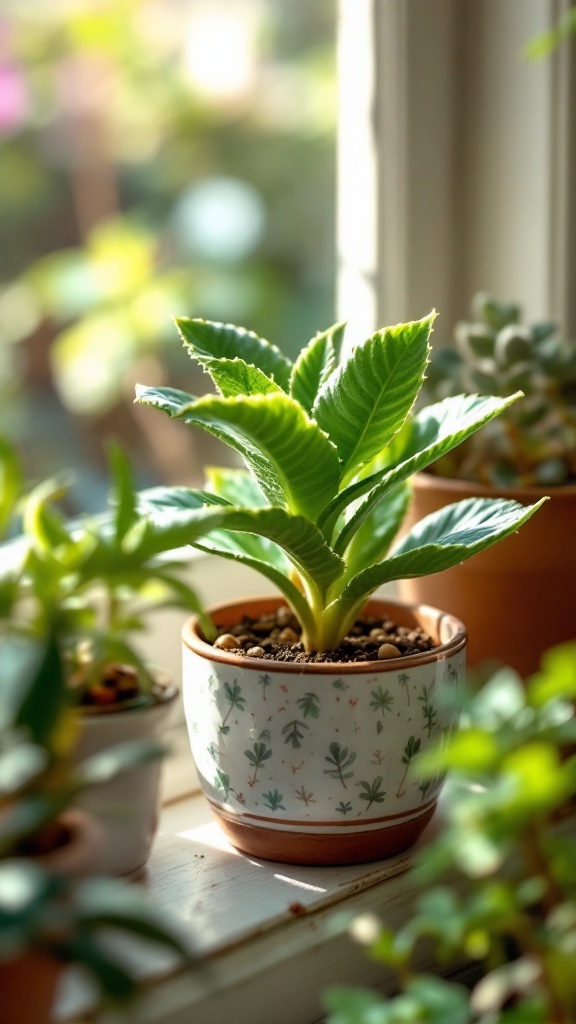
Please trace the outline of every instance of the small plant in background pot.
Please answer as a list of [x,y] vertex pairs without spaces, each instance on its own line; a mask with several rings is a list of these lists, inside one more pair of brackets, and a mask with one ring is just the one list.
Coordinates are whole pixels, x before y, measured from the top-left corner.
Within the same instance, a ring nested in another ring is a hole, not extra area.
[[285,597],[222,607],[214,613],[220,636],[189,623],[184,632],[184,697],[193,750],[208,799],[234,842],[248,852],[276,859],[326,863],[378,858],[410,845],[434,812],[438,785],[426,795],[405,781],[407,764],[453,721],[432,707],[432,696],[443,678],[457,677],[462,668],[465,633],[461,623],[434,609],[410,609],[369,599],[380,585],[405,577],[437,572],[483,550],[523,525],[540,504],[524,508],[514,502],[474,499],[454,505],[423,521],[392,548],[408,507],[410,476],[453,449],[516,399],[460,395],[411,415],[424,378],[434,316],[379,331],[342,360],[343,324],[316,336],[292,365],[277,348],[243,328],[184,318],[176,322],[190,354],[211,376],[220,395],[200,398],[169,388],[139,388],[138,399],[221,439],[243,458],[247,470],[211,470],[206,491],[161,487],[144,495],[142,507],[159,527],[188,526],[190,543],[261,571]]
[[435,474],[503,486],[534,486],[553,487],[576,482],[576,346],[559,337],[554,324],[547,322],[525,325],[520,322],[520,309],[516,305],[499,303],[485,293],[478,293],[473,300],[474,321],[457,323],[454,333],[455,346],[436,349],[432,356],[422,396],[431,402],[465,391],[505,396],[521,390],[526,398],[507,409],[500,417],[434,466]]
[[[58,623],[58,639],[67,682],[80,727],[77,751],[79,759],[120,743],[139,743],[139,763],[109,785],[102,785],[82,795],[80,802],[104,823],[106,838],[97,867],[105,873],[124,874],[139,870],[148,858],[156,827],[160,782],[159,740],[178,693],[178,687],[142,660],[133,639],[143,628],[147,615],[168,604],[201,614],[196,596],[182,578],[182,562],[158,559],[161,554],[182,544],[177,530],[164,531],[143,520],[136,510],[136,499],[126,455],[114,445],[109,453],[115,486],[108,512],[68,523],[58,504],[65,496],[68,484],[52,480],[42,482],[21,500],[23,524],[16,561],[0,582],[13,609],[9,629],[31,637],[43,637],[51,621]],[[17,501],[18,488],[12,487],[13,503]]]
[[[402,928],[391,931],[370,914],[353,922],[351,933],[367,945],[369,955],[394,973],[398,994],[386,999],[371,990],[335,988],[327,994],[328,1024],[394,1024],[425,1020],[433,1024],[573,1024],[576,1019],[576,888],[573,798],[576,788],[576,644],[555,648],[545,654],[540,672],[525,683],[510,669],[500,669],[476,695],[467,695],[461,732],[417,767],[425,780],[439,772],[450,771],[443,807],[446,819],[438,836],[417,854],[409,876],[416,896],[412,911]],[[447,981],[438,974],[463,973],[467,965],[468,984]],[[433,956],[437,973],[422,971],[423,956],[428,964]]]
[[[469,389],[488,395],[506,396],[521,388],[525,396],[453,451],[439,459],[429,470],[416,476],[409,525],[454,500],[479,494],[516,500],[527,506],[547,492],[551,501],[518,537],[509,539],[496,553],[485,553],[470,563],[452,568],[433,580],[423,579],[404,581],[399,588],[403,599],[412,602],[438,601],[466,621],[470,632],[469,662],[474,664],[490,658],[511,665],[524,676],[535,671],[545,648],[575,637],[576,593],[573,582],[576,571],[576,547],[572,541],[576,512],[576,344],[561,338],[551,322],[522,325],[519,306],[500,303],[485,293],[478,293],[473,302],[474,320],[455,325],[455,344],[434,350],[420,399],[430,402]],[[496,580],[499,600],[494,600]]]
[[2,684],[0,688],[0,1000],[2,1024],[41,1024],[53,1020],[55,990],[66,964],[82,965],[100,998],[116,1001],[133,997],[138,989],[137,973],[127,956],[121,955],[113,937],[148,943],[175,955],[175,966],[190,961],[190,952],[176,930],[134,885],[129,887],[114,880],[91,877],[103,837],[97,822],[75,806],[79,794],[105,779],[112,779],[128,764],[134,764],[134,751],[126,747],[110,750],[79,763],[73,755],[78,722],[71,705],[55,632],[51,631],[47,637],[33,641],[11,634],[0,641]]

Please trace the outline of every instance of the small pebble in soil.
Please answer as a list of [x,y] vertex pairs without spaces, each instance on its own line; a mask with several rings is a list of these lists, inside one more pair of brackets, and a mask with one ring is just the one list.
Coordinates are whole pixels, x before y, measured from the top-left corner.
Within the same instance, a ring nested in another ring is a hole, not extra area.
[[398,625],[390,619],[379,621],[373,617],[359,620],[353,625],[337,650],[322,652],[306,652],[302,643],[300,625],[288,607],[280,606],[276,613],[267,613],[258,618],[246,616],[239,622],[232,625],[217,627],[218,633],[213,646],[218,649],[246,657],[285,662],[310,663],[335,663],[381,661],[423,653],[431,650],[437,646],[436,640],[419,628]]
[[392,658],[399,657],[401,653],[398,647],[390,643],[383,643],[378,650],[378,660],[386,660]]
[[225,633],[218,636],[214,642],[214,647],[226,650],[232,650],[238,647],[238,641],[236,637],[229,633]]

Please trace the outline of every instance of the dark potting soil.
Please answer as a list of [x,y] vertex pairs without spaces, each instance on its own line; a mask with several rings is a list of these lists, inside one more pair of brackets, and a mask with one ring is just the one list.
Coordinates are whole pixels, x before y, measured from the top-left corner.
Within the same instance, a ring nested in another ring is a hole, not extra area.
[[244,616],[236,625],[217,627],[218,634],[213,646],[240,656],[285,662],[318,663],[347,663],[385,660],[417,654],[431,650],[438,646],[434,639],[418,627],[412,628],[398,625],[390,619],[367,617],[357,620],[338,649],[324,652],[306,652],[301,641],[301,630],[297,620],[287,607],[282,606],[274,613],[265,614],[258,618]]

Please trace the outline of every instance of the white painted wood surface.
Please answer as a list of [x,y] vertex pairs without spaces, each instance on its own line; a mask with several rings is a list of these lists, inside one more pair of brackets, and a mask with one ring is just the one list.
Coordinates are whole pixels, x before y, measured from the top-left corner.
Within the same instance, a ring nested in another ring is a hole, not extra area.
[[[159,905],[180,923],[202,957],[202,966],[195,972],[165,977],[167,965],[161,958],[141,960],[141,970],[153,983],[131,1013],[108,1013],[98,1018],[104,1024],[189,1024],[312,1024],[323,1016],[322,993],[333,984],[363,984],[390,988],[391,980],[380,967],[368,960],[363,949],[350,938],[346,925],[358,914],[373,910],[392,927],[401,925],[413,900],[406,876],[411,854],[404,854],[372,864],[331,868],[285,865],[248,858],[232,848],[215,822],[210,820],[204,799],[197,795],[167,807],[143,883]],[[425,841],[437,827],[432,822],[421,841]]]

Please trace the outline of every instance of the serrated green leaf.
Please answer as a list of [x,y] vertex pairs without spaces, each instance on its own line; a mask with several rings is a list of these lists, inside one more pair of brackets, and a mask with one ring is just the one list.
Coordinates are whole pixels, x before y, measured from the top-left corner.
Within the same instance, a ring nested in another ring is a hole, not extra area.
[[343,562],[329,548],[317,527],[301,516],[294,516],[277,507],[268,507],[256,509],[228,506],[214,506],[198,509],[196,504],[197,492],[191,491],[193,505],[189,511],[182,507],[182,488],[177,488],[177,504],[171,509],[169,502],[168,489],[162,489],[161,503],[156,505],[153,497],[148,499],[143,507],[150,517],[157,543],[169,536],[179,539],[179,546],[200,540],[213,530],[220,529],[250,533],[265,537],[279,544],[301,573],[323,591],[341,575],[344,567]]
[[405,446],[402,452],[402,465],[410,461],[410,472],[418,471],[425,467],[418,461],[422,455],[426,457],[425,465],[429,465],[461,443],[468,437],[522,397],[522,392],[517,392],[505,398],[489,395],[457,395],[427,406],[420,410],[411,418],[409,427],[405,436]]
[[[207,480],[216,493],[171,487],[157,487],[141,493],[141,507],[144,512],[152,506],[156,510],[179,507],[183,510],[203,507],[207,504],[230,505],[235,497],[234,505],[249,508],[266,507],[265,499],[253,478],[244,470],[211,467],[206,471]],[[290,563],[279,546],[266,538],[250,534],[237,534],[220,530],[210,532],[210,538],[202,543],[194,542],[194,546],[201,550],[216,554],[230,553],[247,555],[254,560],[261,561],[274,567],[280,571],[289,574],[291,568]]]
[[221,395],[225,397],[232,397],[238,395],[266,394],[282,391],[278,384],[259,369],[238,358],[233,359],[205,360],[203,364],[204,369],[208,372]]
[[245,470],[234,468],[208,466],[205,470],[205,477],[212,493],[237,506],[256,507],[263,507],[266,503],[265,497],[251,474]]
[[180,389],[169,387],[147,387],[136,383],[135,390],[135,402],[152,406],[159,408],[172,417],[177,417],[182,408],[198,400],[196,396]]
[[[366,479],[353,484],[340,495],[341,503],[350,500],[365,492],[370,481],[375,485],[353,515],[344,526],[334,545],[338,553],[342,554],[364,519],[391,488],[422,470],[450,451],[518,399],[520,392],[503,399],[492,396],[473,396],[459,395],[427,407],[414,416],[406,433],[401,461],[391,469],[386,469]],[[331,522],[338,506],[333,501],[333,510],[330,514]]]
[[209,373],[215,365],[214,360],[239,358],[261,370],[266,376],[273,379],[284,391],[288,392],[291,369],[291,363],[276,346],[241,327],[199,319],[177,318],[175,322],[182,338],[192,357],[205,367]]
[[225,399],[216,397],[206,397],[176,407],[173,389],[141,389],[138,400],[158,407],[189,424],[199,426],[240,453],[252,471],[269,502],[313,520],[337,490],[340,471],[336,450],[320,429],[292,399],[282,393]]
[[346,553],[347,575],[351,577],[368,565],[379,562],[385,557],[405,518],[411,499],[411,489],[407,483],[403,482],[390,490],[382,501],[373,508],[356,531]]
[[318,333],[300,353],[293,367],[290,386],[292,396],[310,413],[319,391],[336,368],[338,362],[345,329],[345,323],[337,323],[324,332]]
[[403,424],[414,402],[422,384],[429,351],[429,338],[435,314],[431,314],[422,320],[381,330],[355,349],[351,356],[331,376],[321,389],[313,406],[312,415],[336,446],[342,465],[342,478],[348,480],[367,462],[389,444]]
[[546,499],[529,506],[523,506],[516,502],[502,499],[483,499],[471,498],[448,506],[427,516],[414,527],[385,562],[361,571],[348,583],[338,601],[341,611],[360,603],[379,586],[393,580],[431,574],[454,566],[485,549],[514,532],[536,512]]
[[[305,629],[310,630],[312,625],[311,611],[303,594],[283,571],[278,569],[271,561],[267,561],[261,557],[255,557],[243,551],[240,545],[235,546],[231,541],[231,536],[225,535],[223,531],[215,531],[207,541],[194,543],[194,547],[209,554],[214,554],[239,563],[260,573],[272,582],[284,596],[293,609],[299,621]],[[226,536],[226,543],[220,541]]]

